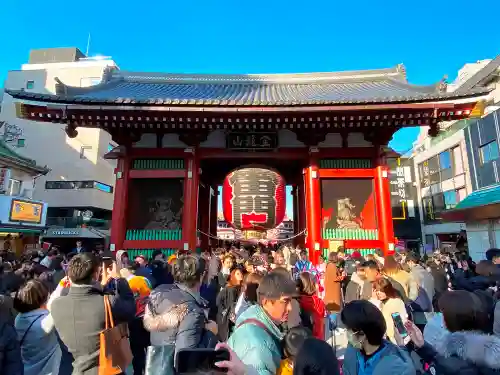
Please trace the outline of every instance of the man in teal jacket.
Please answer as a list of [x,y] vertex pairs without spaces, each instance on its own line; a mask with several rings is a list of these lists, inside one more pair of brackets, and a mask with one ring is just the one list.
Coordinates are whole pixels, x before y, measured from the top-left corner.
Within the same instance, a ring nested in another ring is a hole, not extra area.
[[228,340],[229,345],[246,365],[254,368],[259,375],[274,375],[279,367],[282,356],[281,342],[283,337],[278,325],[287,320],[288,314],[291,310],[291,301],[296,292],[295,284],[290,277],[280,272],[273,272],[263,277],[258,289],[259,304],[250,307],[237,318],[235,330]]

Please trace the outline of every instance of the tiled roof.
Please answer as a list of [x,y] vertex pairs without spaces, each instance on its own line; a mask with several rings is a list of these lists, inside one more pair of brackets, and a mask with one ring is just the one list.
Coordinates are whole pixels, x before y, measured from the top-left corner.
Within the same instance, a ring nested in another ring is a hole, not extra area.
[[407,82],[404,68],[400,65],[394,68],[385,69],[330,73],[276,74],[244,75],[206,75],[137,73],[114,70],[106,72],[101,83],[95,86],[87,88],[72,87],[59,83],[56,95],[52,95],[10,90],[9,94],[20,99],[58,103],[142,105],[208,105],[231,106],[283,106],[306,105],[333,105],[433,101],[476,96],[486,93],[483,89],[473,91],[447,94],[444,84],[425,86],[412,85]]
[[12,150],[6,145],[4,141],[0,140],[0,159],[6,159],[11,162],[22,167],[30,169],[36,172],[45,174],[50,170],[45,167],[38,166],[34,160],[24,157]]
[[500,66],[500,54],[495,59],[491,60],[488,64],[481,69],[456,90],[456,92],[466,92],[475,88],[479,84],[486,78],[494,73]]

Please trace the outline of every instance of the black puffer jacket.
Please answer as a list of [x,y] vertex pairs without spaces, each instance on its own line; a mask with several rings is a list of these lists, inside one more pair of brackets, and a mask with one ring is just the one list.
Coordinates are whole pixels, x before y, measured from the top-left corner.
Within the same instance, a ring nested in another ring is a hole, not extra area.
[[500,373],[500,338],[494,336],[476,332],[457,332],[449,334],[434,347],[428,344],[423,347],[416,350],[417,354],[426,362],[432,365],[429,372],[439,375],[491,375]]
[[0,318],[0,374],[11,375],[24,375],[24,370],[20,348],[15,328],[4,318]]
[[[208,304],[199,294],[190,290],[182,284],[172,284],[170,285],[160,285],[151,292],[144,318],[144,325],[147,330],[151,332],[151,345],[158,346],[175,345],[175,352],[187,348],[198,348],[215,347],[217,341],[214,335],[205,329],[207,321],[205,310],[208,314]],[[182,305],[186,307],[187,313],[183,317],[172,316],[172,312]]]

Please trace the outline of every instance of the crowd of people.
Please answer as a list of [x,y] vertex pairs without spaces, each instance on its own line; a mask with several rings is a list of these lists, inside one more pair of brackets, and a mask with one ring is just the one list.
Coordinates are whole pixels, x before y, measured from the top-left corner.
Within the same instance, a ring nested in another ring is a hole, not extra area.
[[[130,367],[105,374],[164,375],[175,373],[177,353],[187,348],[212,348],[229,351],[230,357],[216,365],[231,375],[284,375],[343,374],[347,375],[476,374],[500,373],[500,312],[498,284],[500,280],[500,249],[489,249],[485,259],[475,265],[464,251],[438,251],[422,259],[418,254],[403,251],[385,256],[379,251],[365,257],[356,251],[347,253],[341,248],[313,266],[305,250],[285,246],[277,248],[231,246],[208,250],[199,255],[182,251],[168,258],[158,249],[149,260],[141,255],[131,260],[127,252],[86,251],[80,246],[66,255],[55,247],[47,251],[29,251],[19,258],[7,250],[0,254],[0,375],[102,375],[104,333],[110,327],[127,327],[127,332],[115,345],[121,347],[123,337],[130,352]],[[328,340],[332,337],[346,337],[348,345],[342,354]]]

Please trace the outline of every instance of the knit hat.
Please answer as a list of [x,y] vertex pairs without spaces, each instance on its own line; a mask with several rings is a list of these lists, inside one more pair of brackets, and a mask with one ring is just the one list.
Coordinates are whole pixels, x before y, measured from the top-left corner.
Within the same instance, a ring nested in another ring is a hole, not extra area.
[[359,251],[355,251],[351,254],[351,258],[354,259],[360,259],[362,256],[360,252]]

